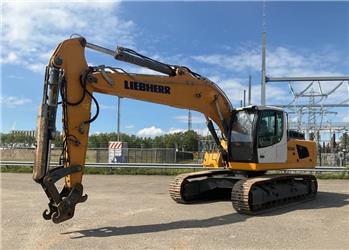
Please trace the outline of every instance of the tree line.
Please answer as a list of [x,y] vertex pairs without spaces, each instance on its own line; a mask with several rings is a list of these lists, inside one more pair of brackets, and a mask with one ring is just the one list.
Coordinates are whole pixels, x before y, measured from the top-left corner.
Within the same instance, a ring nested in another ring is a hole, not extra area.
[[[180,151],[190,151],[194,152],[198,151],[199,140],[204,138],[192,130],[189,131],[167,134],[152,138],[148,137],[140,137],[135,135],[121,134],[121,141],[127,144],[127,147],[132,148],[176,148]],[[34,147],[36,139],[32,136],[23,134],[5,133],[0,133],[0,141],[2,147]],[[114,132],[110,133],[105,133],[93,134],[89,136],[89,148],[108,148],[108,141],[118,141],[118,137],[117,133]],[[340,139],[340,144],[338,145],[332,142],[325,145],[318,145],[321,149],[322,152],[331,152],[331,145],[338,150],[349,149],[349,137],[347,133],[343,133]],[[52,143],[57,147],[62,147],[63,142],[62,140],[62,136],[57,136]],[[209,138],[205,137],[205,139],[211,139]]]
[[[127,147],[132,148],[176,148],[180,151],[198,151],[199,141],[202,137],[193,130],[188,131],[175,133],[171,134],[167,134],[159,136],[153,138],[147,137],[141,137],[134,135],[125,134],[121,133],[121,141],[127,144]],[[35,146],[35,137],[27,135],[22,134],[4,133],[0,133],[1,143],[3,145],[14,147],[18,146],[23,147],[31,147]],[[108,148],[108,141],[118,141],[118,137],[117,133],[114,132],[110,133],[103,133],[93,134],[89,136],[89,148]],[[63,143],[62,136],[57,136],[52,143],[57,147],[61,147]]]

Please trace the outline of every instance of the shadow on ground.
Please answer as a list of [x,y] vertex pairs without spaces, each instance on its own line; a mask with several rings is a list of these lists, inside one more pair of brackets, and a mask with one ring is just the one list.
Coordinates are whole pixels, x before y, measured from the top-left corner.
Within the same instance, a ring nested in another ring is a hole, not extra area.
[[[66,232],[61,234],[73,234],[77,233],[82,234],[71,239],[74,239],[89,237],[109,237],[114,236],[138,234],[160,232],[172,230],[183,229],[207,228],[212,227],[232,224],[244,221],[251,217],[251,216],[234,213],[224,215],[200,220],[183,220],[166,223],[132,226],[117,227],[109,226],[91,229]],[[349,204],[349,195],[347,194],[324,192],[318,192],[317,198],[314,200],[294,205],[276,210],[267,214],[259,215],[259,217],[263,217],[274,216],[294,211],[294,210],[315,209],[342,207]]]
[[72,239],[87,237],[106,237],[115,236],[136,234],[151,233],[160,232],[179,229],[184,229],[205,228],[236,223],[246,220],[249,217],[246,215],[242,215],[235,213],[210,218],[201,220],[184,220],[166,223],[134,226],[116,227],[103,227],[94,229],[80,230],[62,233],[65,234],[80,233],[81,236],[72,237]]

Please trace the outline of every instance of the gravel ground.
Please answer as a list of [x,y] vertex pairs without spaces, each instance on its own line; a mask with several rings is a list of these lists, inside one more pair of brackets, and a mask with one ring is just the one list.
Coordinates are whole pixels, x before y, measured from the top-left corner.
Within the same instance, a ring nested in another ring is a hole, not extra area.
[[32,181],[30,174],[17,174],[1,173],[1,211],[2,249],[230,249],[234,248],[283,249],[287,248],[296,249],[304,248],[311,249],[349,249],[349,180],[319,180],[319,192],[316,200],[299,204],[263,215],[253,217],[237,214],[233,209],[229,201],[220,201],[189,205],[176,204],[169,196],[167,189],[171,177],[165,176],[112,176],[90,175],[85,176],[83,182],[86,192],[89,196],[87,202],[78,205],[73,219],[57,225],[42,219],[41,214],[46,207],[47,199],[41,187]]

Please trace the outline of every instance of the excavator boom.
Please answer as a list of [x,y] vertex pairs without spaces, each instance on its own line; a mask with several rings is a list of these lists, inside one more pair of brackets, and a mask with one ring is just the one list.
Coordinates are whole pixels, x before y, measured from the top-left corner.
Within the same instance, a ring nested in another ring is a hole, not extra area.
[[[56,224],[72,217],[77,203],[85,201],[87,197],[82,195],[83,191],[81,184],[88,142],[89,125],[96,119],[99,111],[99,105],[93,94],[95,92],[162,104],[180,108],[195,110],[204,114],[213,133],[215,133],[211,120],[215,122],[225,137],[229,136],[229,120],[232,107],[229,100],[221,89],[216,84],[185,67],[173,66],[162,63],[141,55],[130,49],[119,47],[114,51],[89,43],[84,38],[80,37],[63,41],[57,48],[51,58],[46,73],[42,105],[39,112],[37,131],[37,146],[33,175],[33,179],[42,185],[50,201],[49,205],[50,211],[44,213],[44,218],[52,219]],[[120,69],[104,66],[88,66],[85,57],[85,47],[110,55],[119,60],[142,66],[166,75],[132,74]],[[61,96],[64,140],[61,161],[62,167],[51,171],[49,167],[50,143],[55,136],[56,115],[59,95]],[[59,193],[54,183],[65,177],[65,187]],[[97,113],[92,118],[90,114],[92,101],[96,103]],[[221,147],[222,153],[225,150]]]

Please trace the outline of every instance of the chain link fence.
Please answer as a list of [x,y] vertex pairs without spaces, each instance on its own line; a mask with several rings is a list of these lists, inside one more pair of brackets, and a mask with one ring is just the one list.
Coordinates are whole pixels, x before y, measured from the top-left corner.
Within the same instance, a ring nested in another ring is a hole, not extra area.
[[[172,148],[123,148],[120,162],[127,163],[188,163],[193,161],[193,152],[182,152]],[[2,161],[34,161],[35,148],[2,148],[0,151]],[[86,162],[95,163],[108,163],[108,148],[93,148],[87,150],[86,155]],[[61,149],[55,148],[51,150],[51,162],[58,162],[61,154]]]
[[[177,151],[172,148],[124,148],[122,151],[122,156],[119,162],[124,163],[193,163],[193,152],[187,152]],[[0,153],[0,159],[3,161],[34,161],[35,148],[1,148]],[[318,155],[317,165],[321,166],[347,166],[349,163],[349,153],[339,152],[335,153],[322,153]],[[108,148],[87,149],[86,158],[86,162],[95,163],[108,163]],[[61,149],[57,148],[51,150],[51,162],[58,162],[61,154]],[[203,153],[199,155],[197,160],[202,159]]]
[[348,163],[349,165],[349,153],[339,152],[335,153],[322,153],[318,155],[318,162],[317,160],[318,165],[323,166],[334,166],[345,167]]

